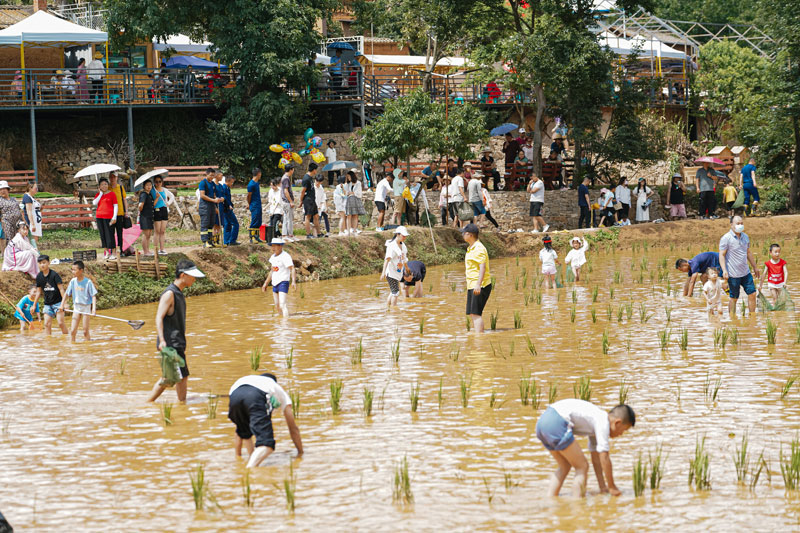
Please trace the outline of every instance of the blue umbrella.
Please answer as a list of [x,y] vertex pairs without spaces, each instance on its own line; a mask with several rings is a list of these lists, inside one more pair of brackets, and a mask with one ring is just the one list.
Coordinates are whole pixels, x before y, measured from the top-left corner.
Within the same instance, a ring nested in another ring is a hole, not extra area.
[[352,45],[346,42],[341,41],[337,41],[328,44],[327,47],[329,49],[355,50]]
[[323,172],[351,169],[358,168],[358,164],[348,161],[335,161],[324,166],[321,170]]
[[505,123],[491,130],[490,133],[491,136],[497,136],[504,135],[518,128],[517,124],[509,123]]

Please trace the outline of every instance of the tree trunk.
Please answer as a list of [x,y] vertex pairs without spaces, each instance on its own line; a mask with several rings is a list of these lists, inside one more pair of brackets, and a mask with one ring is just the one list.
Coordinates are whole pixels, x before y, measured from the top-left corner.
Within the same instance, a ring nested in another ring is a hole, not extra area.
[[542,121],[544,112],[546,108],[546,103],[543,86],[539,85],[534,87],[534,92],[536,96],[536,113],[534,127],[534,139],[533,148],[534,152],[533,163],[533,170],[541,177],[542,162],[541,158],[542,148]]
[[794,149],[794,158],[793,173],[790,185],[790,205],[794,208],[800,207],[800,199],[797,197],[800,192],[800,117],[794,116],[792,120],[795,144]]
[[575,136],[574,139],[574,170],[572,182],[576,189],[582,179],[581,175],[583,170],[582,159],[581,155],[583,143],[579,136]]

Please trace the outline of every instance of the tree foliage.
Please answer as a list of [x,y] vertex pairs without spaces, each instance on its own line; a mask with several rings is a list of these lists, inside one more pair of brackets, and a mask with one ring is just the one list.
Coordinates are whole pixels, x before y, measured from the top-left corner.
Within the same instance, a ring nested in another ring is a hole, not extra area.
[[182,33],[196,40],[207,40],[213,43],[215,57],[225,64],[235,67],[242,77],[234,88],[215,90],[218,104],[225,112],[223,118],[211,125],[215,150],[221,159],[239,167],[274,159],[267,148],[271,144],[303,128],[304,107],[287,93],[315,82],[315,68],[308,63],[321,38],[314,29],[316,21],[330,5],[327,0],[231,0],[224,2],[213,0],[105,0],[109,10],[108,23],[113,46],[121,46]]

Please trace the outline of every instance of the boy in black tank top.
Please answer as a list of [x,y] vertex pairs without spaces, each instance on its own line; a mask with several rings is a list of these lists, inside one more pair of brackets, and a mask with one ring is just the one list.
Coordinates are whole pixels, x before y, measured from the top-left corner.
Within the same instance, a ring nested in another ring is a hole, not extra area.
[[[186,340],[185,336],[186,326],[186,308],[185,297],[182,291],[192,285],[197,278],[206,277],[191,260],[181,259],[176,266],[176,277],[174,282],[167,287],[160,297],[159,304],[155,320],[158,337],[157,346],[159,350],[168,347],[174,348],[185,361]],[[186,366],[180,368],[182,380],[175,385],[178,400],[182,402],[186,400],[189,371],[187,362]],[[155,401],[167,387],[160,379],[154,387],[148,401]]]

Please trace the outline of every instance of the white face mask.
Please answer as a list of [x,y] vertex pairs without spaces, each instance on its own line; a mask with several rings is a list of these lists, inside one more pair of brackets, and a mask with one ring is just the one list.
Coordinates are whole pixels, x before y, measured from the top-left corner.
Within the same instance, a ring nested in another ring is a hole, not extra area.
[[742,224],[738,224],[734,226],[734,231],[737,233],[742,233],[744,229],[744,225]]

